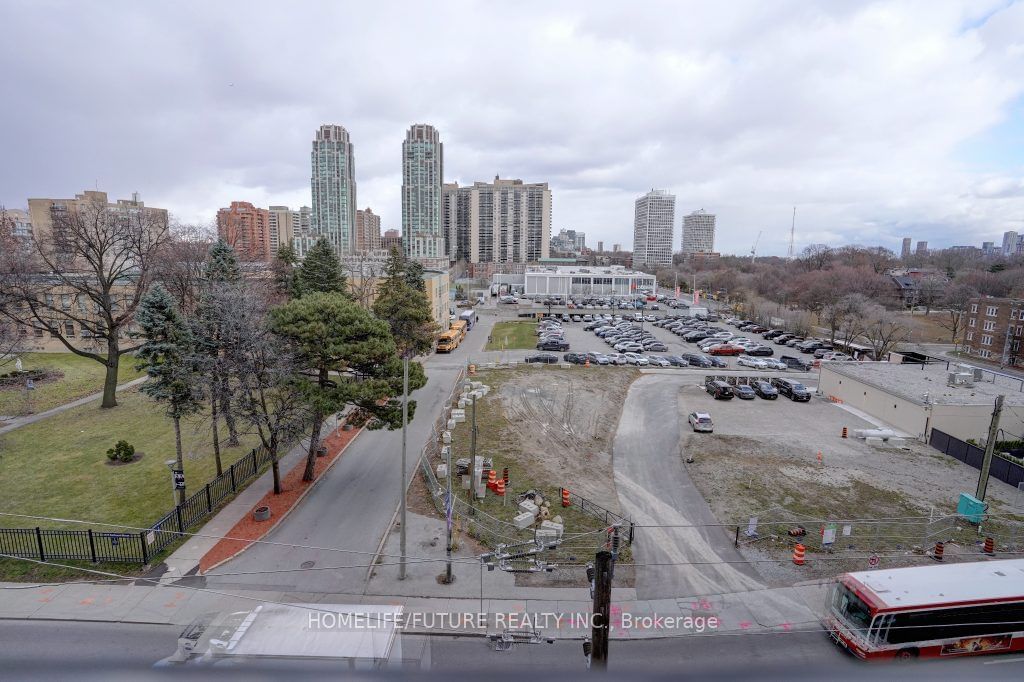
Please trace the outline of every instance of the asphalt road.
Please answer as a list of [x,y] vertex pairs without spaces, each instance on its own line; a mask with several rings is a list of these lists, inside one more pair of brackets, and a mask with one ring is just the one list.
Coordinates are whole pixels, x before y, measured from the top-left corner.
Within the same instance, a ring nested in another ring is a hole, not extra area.
[[[713,679],[780,679],[784,677],[800,679],[935,679],[938,675],[969,679],[1019,679],[1024,669],[1024,657],[1015,655],[966,658],[929,663],[866,665],[843,652],[820,633],[787,633],[699,636],[633,641],[613,640],[609,646],[608,668],[612,679],[636,679],[643,674],[672,674],[672,678]],[[1,620],[0,625],[0,677],[8,679],[59,679],[73,674],[76,679],[93,679],[166,677],[167,669],[153,670],[150,666],[174,652],[180,628],[176,626],[85,622]],[[559,680],[587,674],[580,641],[558,641],[553,644],[519,645],[507,652],[495,652],[483,638],[430,637],[432,677],[442,679],[514,679],[559,672]],[[276,668],[267,672],[278,678],[284,670]],[[259,671],[235,670],[236,677],[251,673]],[[231,676],[231,669],[219,671],[218,676]]]
[[[661,525],[713,524],[717,522],[708,505],[686,473],[683,454],[680,450],[680,428],[686,426],[679,414],[679,390],[685,384],[693,384],[696,378],[691,374],[642,376],[633,383],[627,395],[614,444],[613,461],[616,487],[623,510],[640,526]],[[643,599],[708,595],[757,589],[764,587],[718,527],[656,528],[637,529],[634,550],[637,597]],[[721,560],[739,562],[734,564],[677,565],[690,562],[716,562]]]
[[[212,575],[205,577],[206,586],[313,592],[362,592],[368,564],[392,518],[400,498],[400,465],[402,432],[396,431],[365,431],[351,444],[342,457],[290,515],[264,539],[325,548],[342,548],[365,553],[355,554],[260,544],[251,547],[237,558],[217,568],[213,573],[229,573],[296,569],[306,562],[314,562],[313,567],[362,565],[349,569],[219,577]],[[430,355],[424,362],[428,380],[426,386],[411,395],[417,401],[416,416],[408,426],[407,481],[415,471],[422,447],[426,443],[441,407],[449,396],[460,369],[465,367],[467,360],[482,349],[494,317],[481,317],[481,322],[463,345],[449,355]],[[409,571],[433,571],[436,567],[431,564],[410,564]],[[397,571],[397,566],[383,569]],[[410,537],[409,546],[416,546]]]

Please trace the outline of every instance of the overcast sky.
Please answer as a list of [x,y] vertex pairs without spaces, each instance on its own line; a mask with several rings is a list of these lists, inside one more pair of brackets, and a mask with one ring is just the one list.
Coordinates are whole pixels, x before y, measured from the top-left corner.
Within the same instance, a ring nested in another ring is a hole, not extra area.
[[345,125],[354,140],[359,205],[381,214],[383,228],[400,228],[401,142],[410,123],[432,123],[443,135],[446,181],[492,180],[495,175],[551,184],[554,227],[584,230],[592,247],[598,239],[632,248],[633,199],[655,186],[677,195],[675,246],[679,246],[682,214],[702,207],[718,215],[717,249],[725,253],[748,253],[761,230],[759,254],[785,254],[794,204],[797,208],[796,247],[814,242],[882,244],[898,250],[903,235],[941,246],[999,240],[1004,229],[1024,230],[1024,3],[984,0],[859,3],[755,0],[751,2],[338,2],[60,2],[0,0],[0,77],[5,97],[0,128],[0,205],[24,207],[29,196],[62,197],[97,187],[120,199],[137,190],[148,204],[167,208],[182,221],[212,222],[216,209],[234,200],[297,206],[310,203],[310,141],[320,123]]

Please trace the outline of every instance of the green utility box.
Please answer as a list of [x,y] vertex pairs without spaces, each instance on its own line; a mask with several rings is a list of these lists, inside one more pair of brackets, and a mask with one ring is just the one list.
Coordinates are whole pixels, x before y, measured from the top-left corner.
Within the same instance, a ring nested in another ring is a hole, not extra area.
[[973,523],[978,524],[983,521],[988,507],[986,503],[967,493],[961,493],[959,499],[957,510],[959,516]]

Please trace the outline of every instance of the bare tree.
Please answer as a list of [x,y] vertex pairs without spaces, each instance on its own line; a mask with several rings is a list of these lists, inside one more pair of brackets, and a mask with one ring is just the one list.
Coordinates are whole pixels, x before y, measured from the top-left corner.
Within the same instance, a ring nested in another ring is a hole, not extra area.
[[[57,339],[71,352],[104,365],[106,369],[101,407],[115,408],[120,357],[137,349],[137,345],[124,346],[137,308],[153,277],[155,257],[167,239],[167,224],[163,212],[112,208],[100,201],[84,201],[76,206],[52,212],[52,231],[46,234],[35,233],[30,259],[6,258],[0,271],[0,294],[5,302],[0,312],[19,324],[41,328]],[[91,350],[74,342],[76,332],[96,341]]]
[[942,299],[948,286],[948,279],[939,275],[929,275],[922,278],[918,283],[917,298],[917,303],[924,306],[926,316],[930,313],[933,306]]
[[857,335],[862,331],[864,316],[870,303],[866,297],[860,294],[848,294],[825,306],[819,316],[819,320],[829,329],[830,334],[829,343],[834,343],[837,333],[842,329],[847,336],[846,341],[852,340],[850,334]]
[[971,299],[978,297],[978,292],[971,287],[963,284],[953,284],[946,292],[939,304],[945,309],[945,314],[936,322],[943,328],[950,332],[950,342],[956,346],[961,333],[965,330],[967,317],[966,315]]
[[811,271],[823,269],[833,258],[833,251],[828,245],[822,244],[811,244],[804,248],[799,257],[799,261],[805,270]]
[[373,258],[364,252],[360,252],[342,259],[341,266],[346,278],[348,292],[351,298],[363,308],[370,309],[377,295],[377,286],[383,277],[386,266],[386,261],[379,258]]
[[175,300],[179,310],[185,315],[189,315],[195,310],[203,277],[203,268],[209,249],[215,238],[215,231],[209,226],[190,224],[175,224],[169,231],[169,237],[158,255],[154,268],[154,280],[159,281]]
[[874,358],[879,361],[886,356],[909,338],[910,328],[900,316],[883,310],[879,308],[867,322],[864,332],[864,337],[871,347]]

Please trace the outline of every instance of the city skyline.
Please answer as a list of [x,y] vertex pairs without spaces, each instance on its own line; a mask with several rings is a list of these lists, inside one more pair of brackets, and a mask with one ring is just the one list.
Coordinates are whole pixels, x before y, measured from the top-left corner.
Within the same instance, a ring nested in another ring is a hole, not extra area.
[[[61,54],[46,58],[34,37],[47,30],[47,7],[8,3],[0,12],[8,31],[5,52],[35,68],[11,70],[10,89],[24,96],[8,113],[0,142],[17,163],[0,172],[0,204],[20,209],[29,195],[65,196],[95,186],[121,197],[137,191],[184,222],[213,222],[217,209],[240,199],[258,205],[310,206],[307,147],[311,132],[324,122],[343,124],[357,147],[359,204],[374,206],[386,228],[401,225],[401,169],[395,145],[412,122],[427,121],[445,134],[447,181],[468,184],[495,174],[545,181],[560,198],[552,218],[554,230],[569,226],[608,243],[628,242],[632,199],[653,185],[667,188],[686,206],[704,206],[718,214],[717,251],[747,253],[761,230],[758,254],[785,255],[793,206],[797,205],[796,250],[809,243],[879,243],[899,253],[902,236],[927,238],[931,248],[999,240],[1004,231],[1024,229],[1024,55],[1012,47],[1024,30],[1024,5],[985,1],[936,3],[927,10],[897,3],[877,13],[869,6],[744,4],[741,11],[651,4],[631,11],[631,25],[651,27],[643,32],[623,28],[620,7],[595,1],[583,8],[539,6],[527,16],[508,8],[436,9],[419,29],[394,24],[380,6],[319,6],[317,23],[270,4],[249,4],[249,35],[214,33],[216,40],[196,42],[194,33],[236,18],[231,6],[100,9],[69,4],[61,11],[78,30],[62,38]],[[82,71],[131,81],[137,92],[132,108],[93,96]],[[494,59],[527,40],[536,46],[524,63],[495,80]],[[305,34],[305,50],[256,51],[257,39],[284,34]],[[158,55],[196,45],[196,58],[157,68]],[[483,17],[508,27],[494,38],[463,29]],[[389,51],[394,59],[352,70],[371,46]],[[479,54],[460,74],[457,97],[451,75],[463,48]],[[90,102],[72,120],[55,117],[67,98]],[[809,24],[821,27],[797,50],[789,41]],[[827,85],[811,76],[823,59],[831,65]],[[335,90],[322,84],[340,68],[347,86]],[[634,116],[636,101],[648,101],[646,116]],[[408,81],[409,63],[418,63],[416,82]],[[62,91],[40,87],[53,81],[67,84]],[[119,31],[118,46],[99,37]]]

